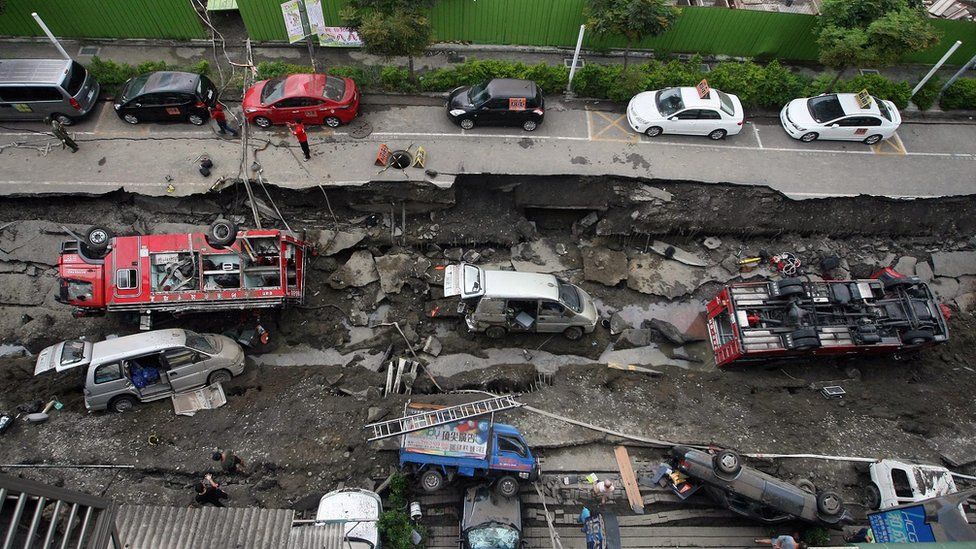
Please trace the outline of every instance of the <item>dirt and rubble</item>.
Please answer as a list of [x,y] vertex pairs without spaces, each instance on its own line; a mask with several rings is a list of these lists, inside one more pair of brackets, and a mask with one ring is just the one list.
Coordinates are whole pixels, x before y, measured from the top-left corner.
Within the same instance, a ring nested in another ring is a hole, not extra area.
[[[976,203],[957,197],[908,202],[861,197],[794,202],[766,189],[607,178],[542,179],[465,176],[452,189],[375,187],[298,191],[269,190],[286,220],[320,248],[306,276],[306,304],[260,316],[271,335],[271,345],[251,357],[245,374],[227,384],[228,404],[190,418],[175,416],[168,402],[147,403],[128,415],[86,414],[76,374],[34,376],[31,354],[64,338],[132,333],[139,328],[123,315],[74,320],[68,307],[57,302],[56,262],[64,226],[76,231],[98,222],[121,234],[180,231],[204,226],[221,214],[247,222],[241,189],[189,198],[149,198],[122,192],[110,195],[5,199],[0,205],[0,412],[55,396],[66,405],[42,425],[19,424],[1,438],[0,463],[98,463],[135,465],[133,470],[18,469],[16,473],[134,502],[188,503],[190,483],[212,468],[208,453],[215,447],[231,447],[251,463],[251,476],[224,479],[234,505],[291,506],[342,483],[361,484],[386,475],[395,454],[367,445],[360,427],[369,417],[389,417],[400,412],[407,396],[381,397],[386,356],[408,356],[406,341],[413,346],[440,387],[418,374],[412,390],[430,401],[453,402],[473,396],[441,392],[475,390],[524,393],[523,402],[551,412],[641,436],[731,447],[745,452],[810,453],[898,457],[936,463],[942,458],[935,440],[974,441],[976,367],[971,363],[976,327],[971,311],[976,293]],[[761,253],[794,252],[816,277],[823,257],[841,257],[835,276],[865,277],[887,265],[927,281],[952,312],[949,343],[908,357],[802,361],[717,371],[704,338],[703,305],[727,281],[777,276],[769,266],[741,273],[736,261]],[[462,260],[493,268],[553,273],[580,285],[595,298],[605,323],[576,343],[557,336],[526,334],[495,340],[466,332],[451,299],[443,299],[443,265]],[[523,412],[506,412],[503,419],[517,425],[542,453],[608,441],[605,435]],[[758,465],[791,479],[804,477],[856,499],[861,480],[848,464],[783,461]],[[249,315],[227,313],[156,319],[156,326],[223,332],[248,323]],[[663,373],[658,376],[607,368],[608,363],[641,365]],[[843,385],[846,398],[826,401],[818,389],[825,384]]]

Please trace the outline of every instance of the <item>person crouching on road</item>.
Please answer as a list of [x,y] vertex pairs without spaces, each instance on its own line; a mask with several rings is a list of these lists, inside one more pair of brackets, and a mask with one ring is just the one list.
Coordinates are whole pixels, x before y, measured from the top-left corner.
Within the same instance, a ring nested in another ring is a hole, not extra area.
[[246,469],[244,461],[231,450],[225,450],[221,451],[216,451],[212,453],[212,460],[219,462],[224,472],[229,473],[233,473],[246,474]]
[[49,124],[52,128],[52,132],[55,137],[61,141],[62,149],[67,147],[72,149],[72,153],[77,152],[79,148],[75,141],[70,136],[63,124],[58,120],[49,116],[45,118],[45,123]]
[[221,501],[230,497],[226,493],[219,488],[219,484],[215,482],[210,474],[207,474],[202,482],[198,482],[195,487],[195,502],[201,505],[210,504],[216,507],[225,507]]
[[222,134],[230,133],[237,138],[239,132],[228,126],[225,113],[224,113],[222,105],[218,102],[210,110],[210,116],[215,121],[219,128],[219,133]]
[[310,160],[310,149],[308,143],[308,138],[303,124],[301,119],[297,118],[294,123],[288,123],[288,126],[297,139],[302,150],[306,161]]
[[615,488],[613,482],[609,479],[605,479],[594,484],[593,489],[594,495],[599,499],[601,504],[606,504],[609,498],[611,498]]

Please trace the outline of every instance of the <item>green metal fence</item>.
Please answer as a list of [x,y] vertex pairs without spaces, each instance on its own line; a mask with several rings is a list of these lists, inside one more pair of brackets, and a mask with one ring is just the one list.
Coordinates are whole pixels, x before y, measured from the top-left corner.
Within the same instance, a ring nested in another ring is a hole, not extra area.
[[31,16],[31,12],[37,12],[56,36],[68,38],[128,38],[173,39],[181,40],[208,37],[189,0],[3,0],[3,10],[0,14],[0,36],[40,36],[44,34]]

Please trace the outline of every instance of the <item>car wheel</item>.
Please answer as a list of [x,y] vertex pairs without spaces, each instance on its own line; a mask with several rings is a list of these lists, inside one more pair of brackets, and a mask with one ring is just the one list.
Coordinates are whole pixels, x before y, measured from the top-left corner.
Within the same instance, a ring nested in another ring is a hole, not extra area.
[[538,124],[536,121],[532,120],[527,120],[525,121],[524,121],[522,126],[525,131],[529,131],[529,132],[533,131],[538,128]]
[[270,128],[272,124],[271,120],[265,117],[258,116],[254,118],[254,124],[260,127],[265,129]]
[[327,117],[324,121],[327,126],[331,128],[338,128],[341,124],[341,120],[336,117]]
[[191,124],[199,126],[203,125],[206,121],[206,119],[203,115],[197,114],[191,114],[188,116],[188,120]]
[[122,395],[114,398],[109,404],[109,409],[116,413],[123,413],[133,410],[137,404],[137,400],[133,396],[127,395]]
[[54,113],[56,114],[51,115],[52,119],[56,120],[64,126],[70,126],[74,124],[74,119],[66,115],[58,113]]
[[718,129],[711,132],[708,137],[713,140],[720,140],[725,138],[727,134],[727,131],[722,129]]
[[105,252],[108,248],[113,236],[112,232],[107,228],[100,226],[92,226],[87,232],[85,238],[85,244],[87,248],[93,252],[100,254]]
[[139,118],[135,115],[131,113],[127,113],[123,115],[123,120],[128,123],[134,125],[139,123],[140,122]]
[[800,141],[809,143],[818,139],[819,135],[815,132],[809,132],[804,134],[800,137]]
[[237,230],[237,225],[228,220],[222,219],[218,219],[211,224],[207,234],[207,241],[213,247],[225,247],[230,245],[236,240]]
[[506,334],[505,328],[496,326],[492,326],[487,329],[485,333],[489,338],[494,339],[499,339],[503,338]]
[[734,452],[726,450],[717,454],[714,459],[714,466],[722,474],[731,476],[737,474],[741,469],[740,457]]
[[864,494],[865,504],[868,509],[875,510],[879,509],[881,505],[881,497],[880,490],[875,483],[872,482],[866,486],[864,490]]
[[872,145],[876,144],[884,138],[880,134],[876,134],[870,136],[863,140],[863,143],[867,145]]
[[661,135],[663,132],[663,128],[656,126],[651,126],[644,131],[645,135],[652,138]]
[[817,509],[823,515],[831,517],[836,516],[842,512],[843,508],[843,502],[839,495],[831,491],[824,491],[817,495]]
[[221,369],[213,372],[208,376],[207,383],[209,385],[216,383],[225,383],[230,382],[233,376],[231,372],[225,369]]
[[498,479],[495,486],[496,492],[500,495],[506,497],[514,497],[519,492],[519,486],[518,482],[514,477],[506,475]]
[[805,492],[812,494],[816,494],[816,489],[814,483],[808,479],[801,479],[796,482],[796,486]]
[[564,330],[563,334],[567,339],[571,341],[575,341],[579,340],[582,336],[583,332],[582,328],[575,326],[571,326]]
[[420,484],[425,492],[435,492],[441,489],[444,483],[443,475],[438,471],[434,469],[426,469],[420,477]]
[[469,119],[465,118],[467,119],[462,119],[459,123],[460,127],[465,130],[469,130],[473,128],[475,124],[473,120]]

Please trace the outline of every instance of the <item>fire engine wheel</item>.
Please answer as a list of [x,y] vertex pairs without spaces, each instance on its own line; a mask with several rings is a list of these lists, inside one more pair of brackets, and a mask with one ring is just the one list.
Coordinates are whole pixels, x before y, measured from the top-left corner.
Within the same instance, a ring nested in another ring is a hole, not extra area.
[[130,411],[136,407],[137,402],[134,397],[127,395],[120,395],[122,396],[115,397],[109,404],[108,408],[115,413],[124,413]]
[[209,244],[214,247],[219,247],[228,246],[236,240],[237,230],[237,226],[230,220],[220,219],[213,222],[208,230],[207,239]]
[[901,340],[905,343],[911,345],[918,345],[930,341],[934,338],[934,334],[932,332],[924,330],[911,330],[901,334]]
[[810,337],[805,338],[793,339],[793,350],[808,350],[821,347],[820,338]]
[[324,121],[327,126],[331,128],[338,128],[341,124],[341,120],[337,117],[327,117]]
[[824,491],[817,495],[817,508],[820,513],[826,516],[832,517],[840,514],[843,509],[843,503],[839,495],[831,491]]
[[506,334],[505,328],[496,326],[493,326],[486,329],[485,333],[489,338],[494,339],[499,339],[503,338]]
[[207,381],[208,385],[216,383],[225,383],[230,382],[233,376],[231,372],[225,369],[221,369],[213,372],[209,375]]
[[816,494],[816,489],[814,483],[808,479],[803,479],[797,480],[796,486],[805,492],[812,494]]
[[866,507],[871,510],[876,510],[880,508],[881,502],[881,497],[880,490],[874,482],[870,482],[864,489],[864,499]]
[[806,292],[802,286],[787,286],[785,287],[780,287],[778,291],[778,297],[782,298],[786,297],[790,297],[804,294]]
[[514,477],[506,475],[498,479],[495,485],[495,489],[498,494],[505,497],[514,497],[519,492],[519,486],[518,482]]
[[85,244],[88,249],[96,253],[101,253],[107,250],[113,237],[112,232],[107,228],[99,226],[92,226],[87,232],[85,238]]
[[791,277],[782,279],[776,282],[778,288],[782,289],[787,287],[794,286],[798,286],[802,287],[804,280],[798,277]]
[[737,474],[741,469],[740,457],[734,452],[726,450],[717,454],[714,459],[714,467],[722,474],[731,476]]
[[438,471],[434,469],[427,469],[422,474],[420,478],[420,484],[425,492],[435,492],[441,489],[444,483],[443,475]]
[[811,338],[818,339],[818,334],[816,328],[808,327],[800,328],[792,332],[791,335],[794,340],[805,339]]
[[583,332],[582,328],[575,326],[571,326],[573,327],[566,328],[563,333],[564,337],[571,341],[575,341],[579,340],[582,336]]

